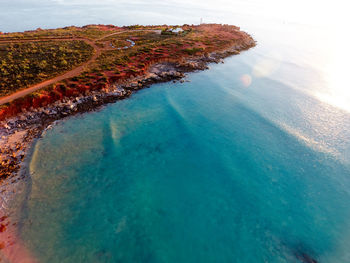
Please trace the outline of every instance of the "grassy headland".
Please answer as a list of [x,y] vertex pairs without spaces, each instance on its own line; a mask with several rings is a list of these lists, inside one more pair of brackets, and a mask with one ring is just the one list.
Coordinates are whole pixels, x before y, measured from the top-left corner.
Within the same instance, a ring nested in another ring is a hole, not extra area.
[[[255,45],[254,40],[247,34],[235,26],[214,24],[173,26],[140,26],[118,27],[110,25],[92,25],[81,27],[70,27],[48,30],[39,29],[21,33],[9,33],[0,36],[0,102],[5,96],[7,100],[0,105],[0,120],[13,116],[25,110],[45,106],[53,102],[66,98],[89,94],[91,91],[101,90],[115,83],[124,83],[130,79],[146,74],[151,66],[161,62],[184,63],[196,58],[209,57],[212,53],[224,51],[233,47],[233,54]],[[175,34],[172,30],[176,28],[181,30]],[[77,65],[81,65],[80,70],[76,69]],[[25,90],[32,91],[34,86],[34,91],[30,93]],[[37,85],[41,83],[48,85]],[[35,84],[39,87],[35,88]]]

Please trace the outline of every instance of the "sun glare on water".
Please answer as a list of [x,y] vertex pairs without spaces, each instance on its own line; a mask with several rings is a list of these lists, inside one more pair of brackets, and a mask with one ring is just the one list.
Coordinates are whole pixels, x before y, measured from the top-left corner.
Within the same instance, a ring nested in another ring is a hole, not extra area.
[[[323,79],[326,83],[326,89],[319,89],[319,87],[315,87],[316,92],[313,94],[321,101],[346,111],[350,113],[350,86],[348,77],[349,75],[350,51],[350,37],[348,33],[348,28],[350,24],[350,19],[347,13],[350,7],[350,4],[346,1],[341,0],[329,1],[312,1],[305,5],[304,13],[308,15],[308,19],[311,24],[317,25],[322,27],[324,36],[327,43],[317,43],[318,46],[325,46],[323,53],[319,55],[326,57],[326,63],[319,66],[322,70]],[[291,11],[297,11],[292,9]]]
[[[317,70],[321,72],[321,79],[325,84],[321,86],[309,87],[311,91],[311,95],[323,102],[346,111],[350,113],[350,86],[348,76],[350,76],[349,66],[350,62],[350,36],[348,32],[350,24],[350,18],[347,13],[350,7],[350,3],[342,0],[326,1],[320,1],[312,0],[306,1],[298,0],[285,2],[276,0],[270,0],[263,4],[271,7],[266,11],[268,17],[274,17],[284,21],[295,23],[302,25],[315,26],[315,30],[321,30],[322,38],[313,42],[316,56],[308,64],[312,66],[317,66]],[[241,80],[243,85],[247,87],[255,80],[253,78],[266,77],[277,71],[279,67],[279,61],[284,58],[276,52],[271,51],[271,53],[255,65],[252,72],[248,76],[242,76]],[[305,38],[300,41],[307,41]],[[311,43],[304,43],[309,45]]]
[[324,78],[326,81],[329,89],[325,92],[315,94],[319,99],[323,101],[332,105],[350,112],[350,88],[349,79],[350,71],[349,73],[350,53],[349,49],[350,43],[350,38],[345,29],[340,26],[332,31],[332,37],[334,37],[334,40],[329,50],[330,53],[329,62],[324,68]]
[[326,83],[326,88],[314,87],[316,91],[313,95],[323,102],[344,110],[350,113],[350,86],[348,78],[350,74],[349,70],[350,56],[350,39],[349,32],[350,19],[348,15],[348,11],[350,7],[350,3],[344,0],[324,1],[318,1],[314,0],[306,1],[302,1],[296,0],[292,5],[285,9],[285,16],[298,22],[322,27],[324,36],[327,43],[315,43],[315,45],[324,46],[322,53],[318,55],[325,57],[327,62],[319,67],[322,71],[323,79]]

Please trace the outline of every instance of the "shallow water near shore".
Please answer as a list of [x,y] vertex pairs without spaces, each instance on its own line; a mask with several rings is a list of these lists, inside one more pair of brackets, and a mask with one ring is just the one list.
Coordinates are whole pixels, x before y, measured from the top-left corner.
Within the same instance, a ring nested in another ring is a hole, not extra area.
[[[60,123],[52,130],[46,132],[43,139],[37,143],[30,164],[31,188],[21,216],[21,238],[41,262],[245,262],[295,262],[296,255],[305,253],[323,262],[347,262],[349,257],[347,248],[350,242],[349,223],[349,164],[345,158],[348,153],[337,146],[341,137],[326,140],[290,131],[306,128],[299,103],[307,107],[318,107],[327,120],[342,115],[343,139],[348,137],[350,117],[346,112],[323,105],[294,91],[290,91],[287,86],[273,79],[265,78],[247,88],[234,77],[241,75],[258,49],[226,60],[225,65],[212,65],[212,70],[189,75],[190,83],[157,85],[137,93],[131,98],[106,107],[100,111],[75,117]],[[306,115],[311,119],[321,117]]]
[[190,82],[158,84],[136,93],[130,98],[104,107],[98,111],[73,117],[60,122],[50,130],[46,131],[33,147],[33,152],[28,162],[30,175],[25,190],[20,192],[12,220],[17,223],[20,241],[39,262],[268,262],[305,262],[307,256],[321,262],[350,262],[350,204],[350,112],[347,106],[347,93],[340,93],[344,88],[337,86],[338,93],[333,95],[331,85],[346,84],[329,80],[328,58],[320,55],[328,48],[322,28],[266,20],[260,24],[246,24],[246,30],[256,38],[258,46],[237,56],[226,59],[224,64],[211,64],[209,70],[188,75]]

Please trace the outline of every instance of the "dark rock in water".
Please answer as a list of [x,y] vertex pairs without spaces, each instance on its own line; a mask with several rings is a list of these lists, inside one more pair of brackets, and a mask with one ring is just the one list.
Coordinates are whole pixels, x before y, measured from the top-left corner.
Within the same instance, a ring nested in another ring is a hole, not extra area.
[[305,253],[301,253],[296,255],[297,259],[304,263],[318,263],[318,262],[307,254]]
[[96,256],[96,258],[98,262],[102,261],[106,261],[110,262],[112,257],[112,256],[111,252],[103,249],[99,251],[95,254]]

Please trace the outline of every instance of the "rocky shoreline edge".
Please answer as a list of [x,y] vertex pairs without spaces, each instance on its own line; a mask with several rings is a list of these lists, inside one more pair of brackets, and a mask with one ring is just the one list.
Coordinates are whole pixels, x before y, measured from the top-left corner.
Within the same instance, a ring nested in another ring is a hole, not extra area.
[[[54,122],[76,114],[83,113],[99,109],[103,105],[127,98],[140,89],[147,88],[154,84],[163,82],[176,81],[184,82],[186,73],[208,69],[208,64],[213,63],[223,63],[223,59],[230,56],[239,54],[240,52],[255,46],[256,42],[253,39],[249,44],[233,47],[220,52],[215,52],[205,56],[197,57],[193,57],[181,62],[162,62],[152,65],[146,75],[129,79],[126,83],[120,84],[112,84],[103,90],[90,92],[89,94],[62,100],[49,105],[19,114],[16,116],[0,122],[0,185],[5,186],[16,182],[25,176],[25,173],[20,173],[22,163],[31,145],[35,139],[39,138],[44,131],[51,128]],[[0,189],[0,194],[7,190]]]

